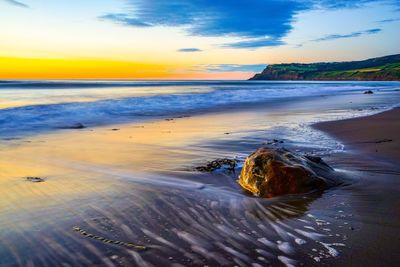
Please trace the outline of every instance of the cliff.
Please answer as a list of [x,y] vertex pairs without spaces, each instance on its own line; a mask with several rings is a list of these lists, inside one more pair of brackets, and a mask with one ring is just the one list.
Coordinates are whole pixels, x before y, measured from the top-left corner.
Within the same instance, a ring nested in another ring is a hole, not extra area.
[[308,64],[297,63],[268,65],[263,71],[262,73],[257,74],[249,80],[330,80],[379,81],[396,81],[400,80],[400,54],[382,57],[369,59],[361,61],[341,62],[314,63]]

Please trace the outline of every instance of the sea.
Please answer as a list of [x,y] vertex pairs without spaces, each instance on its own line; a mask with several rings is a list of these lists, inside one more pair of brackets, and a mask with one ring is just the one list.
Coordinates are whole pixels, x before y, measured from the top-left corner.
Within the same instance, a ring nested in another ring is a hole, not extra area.
[[[247,109],[259,106],[285,110],[287,103],[301,103],[308,100],[307,105],[304,109],[313,114],[311,121],[330,120],[334,119],[372,114],[398,105],[400,97],[400,82],[322,82],[274,81],[137,81],[36,81],[0,81],[0,139],[16,138],[60,130],[80,125],[87,127],[92,127],[123,123],[137,122],[212,112],[227,109]],[[374,91],[374,95],[363,94],[369,90]],[[323,101],[329,97],[329,102]]]

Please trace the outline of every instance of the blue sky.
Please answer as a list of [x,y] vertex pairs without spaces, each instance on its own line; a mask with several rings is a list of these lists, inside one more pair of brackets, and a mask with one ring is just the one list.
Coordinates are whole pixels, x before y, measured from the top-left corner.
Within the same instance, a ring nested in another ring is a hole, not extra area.
[[85,0],[54,1],[50,0],[0,0],[0,57],[63,59],[92,59],[101,60],[128,61],[141,67],[146,66],[156,73],[170,71],[176,75],[177,71],[192,73],[194,69],[200,72],[211,73],[215,72],[248,73],[263,65],[284,62],[305,62],[353,60],[399,53],[400,0],[357,0],[353,1],[309,0],[212,0],[167,0]]

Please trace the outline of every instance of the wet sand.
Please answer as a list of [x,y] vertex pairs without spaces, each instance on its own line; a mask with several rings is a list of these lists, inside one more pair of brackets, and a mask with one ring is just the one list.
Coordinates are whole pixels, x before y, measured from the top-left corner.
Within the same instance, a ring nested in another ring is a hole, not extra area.
[[373,158],[381,158],[385,160],[390,161],[399,165],[400,161],[400,108],[395,108],[395,109],[372,116],[360,118],[336,121],[319,123],[314,126],[315,128],[328,133],[332,136],[341,140],[348,148],[357,150],[361,153],[366,154]]
[[336,121],[319,123],[313,126],[342,141],[345,146],[345,152],[332,157],[336,167],[345,169],[353,172],[353,177],[358,177],[358,181],[351,185],[347,189],[352,198],[351,205],[358,217],[359,228],[353,226],[349,232],[348,249],[336,261],[329,263],[336,266],[400,266],[400,255],[397,249],[400,245],[400,212],[399,208],[400,201],[400,107],[372,116]]
[[[387,266],[396,266],[398,242],[396,237],[399,221],[393,211],[399,203],[397,198],[400,188],[396,179],[398,171],[393,164],[386,162],[374,162],[357,152],[342,153],[324,157],[339,173],[351,180],[347,185],[316,194],[280,197],[273,199],[258,199],[244,193],[236,182],[240,166],[233,173],[222,171],[206,174],[193,171],[194,167],[216,158],[225,157],[243,159],[253,150],[274,137],[263,122],[278,123],[289,115],[303,117],[308,113],[254,110],[226,111],[189,117],[173,118],[137,124],[125,124],[44,134],[10,142],[0,147],[0,211],[0,265],[13,266],[59,266],[63,265],[82,266],[257,266],[287,266],[296,265],[315,266],[323,263],[332,266],[378,266],[383,263]],[[283,146],[304,153],[311,152],[285,139]],[[26,175],[44,177],[45,182],[33,183],[25,180]],[[125,244],[146,245],[147,250],[139,251]]]
[[[277,123],[289,115],[258,109],[247,111],[225,111],[189,117],[173,118],[138,124],[126,124],[75,130],[68,130],[6,142],[0,149],[0,211],[0,265],[13,266],[58,266],[62,264],[76,266],[187,266],[280,265],[303,262],[309,265],[316,261],[307,254],[324,253],[326,258],[335,257],[343,247],[335,244],[342,235],[329,237],[322,226],[330,216],[327,212],[317,216],[311,215],[327,208],[316,208],[313,203],[330,197],[331,193],[266,199],[258,199],[244,193],[236,182],[240,169],[240,165],[233,173],[224,171],[207,174],[194,171],[194,167],[216,158],[225,157],[243,159],[253,150],[274,137],[266,134],[267,127],[264,122]],[[25,180],[27,176],[41,176],[46,180],[37,184]],[[122,244],[126,243],[147,246],[147,251],[138,251]],[[296,116],[307,116],[303,114],[292,113]]]

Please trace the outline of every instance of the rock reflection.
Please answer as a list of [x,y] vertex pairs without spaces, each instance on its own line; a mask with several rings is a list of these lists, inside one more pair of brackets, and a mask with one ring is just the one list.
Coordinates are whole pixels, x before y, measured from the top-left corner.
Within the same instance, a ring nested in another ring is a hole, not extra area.
[[276,199],[268,200],[260,199],[251,204],[246,207],[248,212],[250,212],[256,217],[254,218],[269,220],[273,221],[278,220],[282,220],[304,216],[307,212],[311,203],[323,195],[323,191],[316,191],[308,194],[284,196]]

